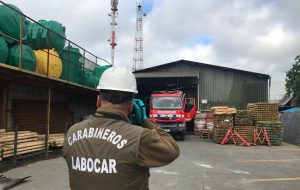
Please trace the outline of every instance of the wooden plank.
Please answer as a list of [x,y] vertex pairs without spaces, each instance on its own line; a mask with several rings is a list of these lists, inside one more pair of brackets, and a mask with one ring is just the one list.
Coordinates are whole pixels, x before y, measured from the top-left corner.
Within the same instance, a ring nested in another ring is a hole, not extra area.
[[[44,146],[43,148],[37,148],[33,149],[20,152],[18,152],[18,155],[21,155],[34,152],[38,151],[45,150]],[[8,154],[2,157],[5,158],[12,157],[13,156],[13,152],[12,154]]]
[[[38,148],[43,148],[46,146],[42,145],[37,145],[35,146],[27,147],[19,149],[17,149],[17,154],[22,153],[22,152],[32,150]],[[13,154],[14,152],[14,150],[7,150],[3,152],[3,155]]]

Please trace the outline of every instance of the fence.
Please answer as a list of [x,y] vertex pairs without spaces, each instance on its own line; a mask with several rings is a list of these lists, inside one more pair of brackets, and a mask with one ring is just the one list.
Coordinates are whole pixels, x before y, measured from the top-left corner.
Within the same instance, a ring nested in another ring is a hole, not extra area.
[[1,23],[8,28],[13,29],[13,32],[5,31],[0,31],[0,38],[6,47],[8,53],[7,58],[3,58],[0,62],[26,70],[41,74],[51,78],[59,79],[87,87],[95,88],[98,82],[101,69],[99,74],[99,66],[110,66],[111,64],[103,58],[98,57],[65,37],[65,27],[61,24],[55,21],[50,21],[40,20],[38,22],[24,14],[16,7],[0,1],[0,6],[2,6],[2,15],[6,13],[6,20],[2,17]]
[[300,120],[300,112],[294,112],[292,113],[282,113],[280,117],[280,118],[283,123],[284,129],[283,136],[283,140],[286,142],[297,145],[300,145],[300,128],[299,124]]

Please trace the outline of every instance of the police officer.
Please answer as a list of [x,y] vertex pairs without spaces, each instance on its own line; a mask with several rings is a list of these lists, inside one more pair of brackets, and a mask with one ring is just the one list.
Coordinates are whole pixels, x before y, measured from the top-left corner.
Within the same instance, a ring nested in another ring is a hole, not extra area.
[[172,136],[159,127],[155,122],[149,119],[144,113],[142,118],[138,118],[142,124],[142,126],[133,125],[129,123],[128,116],[134,108],[133,99],[133,94],[137,94],[136,80],[133,74],[128,69],[114,66],[106,70],[101,76],[98,87],[100,93],[97,99],[97,110],[94,116],[88,119],[74,125],[70,128],[65,138],[63,149],[63,155],[68,165],[70,188],[74,190],[145,190],[149,189],[148,181],[149,179],[149,168],[163,166],[169,164],[179,156],[179,149]]

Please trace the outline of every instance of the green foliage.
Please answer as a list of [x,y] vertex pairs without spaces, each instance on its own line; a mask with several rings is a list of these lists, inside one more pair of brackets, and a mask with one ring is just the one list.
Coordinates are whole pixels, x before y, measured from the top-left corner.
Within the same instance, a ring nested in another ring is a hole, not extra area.
[[300,106],[300,55],[298,55],[295,59],[295,63],[293,64],[291,69],[287,72],[286,77],[286,83],[285,87],[289,95],[293,95],[294,100],[297,106]]

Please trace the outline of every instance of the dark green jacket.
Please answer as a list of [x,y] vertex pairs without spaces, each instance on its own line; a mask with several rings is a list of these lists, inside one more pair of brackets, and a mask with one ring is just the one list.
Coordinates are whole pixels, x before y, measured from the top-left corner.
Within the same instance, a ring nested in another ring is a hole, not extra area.
[[139,126],[131,125],[125,115],[115,110],[103,110],[99,109],[93,117],[72,126],[67,133],[63,149],[63,153],[69,168],[69,173],[70,189],[75,190],[148,190],[149,167],[156,167],[166,165],[179,156],[179,150],[177,145],[173,138],[167,133],[162,130],[157,124],[149,119],[145,120],[143,128]]

